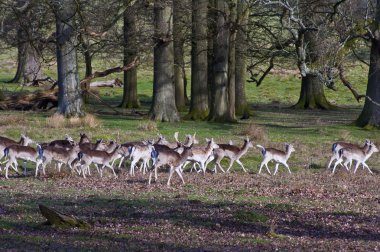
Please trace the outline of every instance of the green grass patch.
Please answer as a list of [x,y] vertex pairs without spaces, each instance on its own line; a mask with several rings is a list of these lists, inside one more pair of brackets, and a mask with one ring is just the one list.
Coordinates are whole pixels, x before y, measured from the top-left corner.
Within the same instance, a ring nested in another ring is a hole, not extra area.
[[240,221],[246,222],[261,223],[266,223],[269,219],[269,217],[263,214],[256,212],[252,211],[240,210],[235,213],[235,218],[239,220]]

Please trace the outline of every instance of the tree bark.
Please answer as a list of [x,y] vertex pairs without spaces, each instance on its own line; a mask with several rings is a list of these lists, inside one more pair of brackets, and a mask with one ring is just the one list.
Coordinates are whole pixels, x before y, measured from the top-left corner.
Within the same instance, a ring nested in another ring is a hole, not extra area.
[[[128,64],[134,60],[137,56],[137,35],[136,18],[138,6],[136,1],[134,5],[124,12],[124,65]],[[124,79],[123,98],[120,107],[125,108],[136,108],[140,107],[140,103],[138,98],[137,89],[137,68],[134,68],[128,71],[124,71]]]
[[247,5],[244,0],[238,0],[237,12],[238,18],[240,18],[240,26],[237,32],[236,43],[236,61],[235,92],[236,98],[235,102],[235,106],[236,114],[242,116],[242,118],[248,118],[250,114],[249,109],[246,98],[245,88],[246,78],[246,58],[245,58],[247,47],[247,36],[246,31],[248,19],[248,11],[246,11]]
[[229,37],[228,65],[228,118],[234,121],[236,120],[235,115],[235,90],[236,86],[235,82],[236,74],[236,46],[237,24],[237,0],[229,0],[229,24],[230,28]]
[[[18,48],[17,67],[16,73],[13,79],[7,82],[12,83],[17,83],[21,81],[21,77],[24,84],[32,81],[35,79],[40,79],[42,76],[42,71],[41,64],[39,60],[38,52],[30,42],[25,41],[25,36],[24,38],[20,37],[19,42]],[[20,32],[19,36],[23,36],[24,32]]]
[[231,118],[228,109],[229,109],[228,88],[228,67],[229,45],[229,28],[227,25],[227,20],[228,6],[225,0],[216,0],[216,32],[216,36],[214,36],[214,46],[213,44],[214,58],[213,68],[214,80],[213,88],[214,96],[214,100],[212,106],[212,110],[209,115],[209,120],[219,122],[229,122],[234,121],[234,118]]
[[300,97],[297,103],[292,108],[305,109],[331,109],[336,107],[327,101],[324,92],[324,85],[316,73],[309,69],[308,69],[307,65],[311,66],[319,61],[320,56],[318,50],[318,42],[315,37],[315,31],[311,31],[303,32],[303,31],[299,33],[299,37],[296,45],[296,49],[298,53],[298,67],[301,73],[301,88]]
[[214,71],[213,67],[214,59],[214,37],[216,33],[216,23],[215,0],[209,0],[208,10],[207,15],[207,76],[208,96],[208,100],[209,114],[213,114],[213,110],[215,98],[214,89]]
[[92,57],[90,51],[89,51],[87,46],[84,46],[84,52],[85,66],[86,70],[85,68],[85,77],[91,76],[92,74],[93,69],[92,66]]
[[174,63],[172,33],[171,26],[172,28],[172,9],[168,2],[163,0],[155,0],[154,5],[155,40],[154,55],[154,73],[153,96],[153,100],[149,115],[152,120],[175,122],[180,120],[175,103],[175,92],[173,80],[173,75],[174,71],[173,67]]
[[368,79],[365,104],[362,111],[359,117],[356,121],[356,125],[367,128],[380,128],[380,32],[379,28],[380,18],[380,0],[377,0],[376,9],[376,20],[375,18],[376,25],[373,26],[376,27],[376,30],[372,32],[374,36],[372,40],[370,55],[370,63],[368,75]]
[[301,89],[299,101],[292,107],[299,109],[330,109],[333,107],[327,100],[324,93],[324,86],[317,75],[313,74],[308,74],[301,78]]
[[208,69],[207,62],[207,10],[208,0],[192,0],[192,41],[191,64],[191,103],[188,118],[194,120],[202,120],[206,118],[209,112],[208,105],[208,82],[207,73]]
[[62,114],[66,117],[75,117],[84,115],[83,106],[82,94],[79,80],[77,58],[76,43],[77,45],[76,36],[74,30],[74,17],[76,9],[76,2],[73,0],[55,0],[56,22],[57,52],[58,88],[59,86],[58,101],[58,112]]
[[185,72],[183,71],[185,63],[184,58],[184,48],[185,38],[184,27],[185,19],[184,21],[185,15],[184,8],[185,8],[183,0],[173,0],[173,28],[174,62],[174,75],[175,93],[175,97],[176,105],[178,110],[183,110],[186,104],[185,97]]

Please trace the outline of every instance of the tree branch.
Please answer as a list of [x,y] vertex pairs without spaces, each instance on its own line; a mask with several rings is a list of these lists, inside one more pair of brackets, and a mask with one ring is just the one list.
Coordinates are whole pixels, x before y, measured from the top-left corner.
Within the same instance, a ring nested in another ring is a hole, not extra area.
[[353,88],[350,82],[346,79],[344,75],[344,71],[345,71],[343,66],[342,64],[338,66],[339,74],[340,79],[345,86],[351,91],[358,103],[359,101],[360,103],[360,99],[366,97],[366,95],[359,95],[357,91]]

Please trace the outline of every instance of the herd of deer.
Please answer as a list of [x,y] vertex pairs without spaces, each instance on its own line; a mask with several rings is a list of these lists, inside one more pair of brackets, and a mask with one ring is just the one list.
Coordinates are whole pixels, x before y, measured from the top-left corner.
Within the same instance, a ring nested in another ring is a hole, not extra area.
[[[157,141],[138,141],[121,144],[111,141],[107,144],[101,140],[92,143],[86,134],[81,134],[78,144],[67,134],[64,140],[55,140],[48,143],[37,143],[25,135],[21,135],[21,139],[17,142],[6,137],[0,137],[0,153],[4,153],[2,165],[5,164],[5,177],[8,178],[8,168],[12,168],[17,172],[18,160],[24,160],[24,173],[26,172],[25,163],[30,160],[36,164],[35,175],[36,177],[40,168],[45,175],[46,166],[53,161],[60,172],[64,163],[70,170],[84,177],[91,175],[90,165],[94,164],[101,178],[105,167],[110,169],[117,178],[114,168],[115,161],[119,160],[118,169],[124,163],[124,159],[131,159],[130,175],[134,177],[136,163],[141,162],[139,167],[143,174],[149,173],[149,185],[151,182],[153,170],[156,182],[158,168],[166,166],[170,167],[167,184],[169,187],[172,174],[176,172],[184,184],[182,173],[187,164],[192,164],[191,170],[205,173],[209,163],[214,162],[214,170],[216,174],[218,167],[223,173],[225,171],[220,163],[223,158],[228,158],[230,162],[226,172],[229,172],[234,162],[238,163],[245,173],[246,170],[240,159],[253,145],[249,138],[244,139],[243,147],[235,146],[231,141],[227,144],[215,143],[213,139],[206,139],[207,145],[201,146],[194,135],[187,135],[183,143],[178,140],[178,131],[174,134],[175,142],[171,143],[160,135]],[[349,171],[353,160],[356,161],[355,173],[360,164],[372,173],[365,161],[374,153],[380,151],[370,140],[366,140],[364,146],[343,142],[335,142],[332,147],[332,156],[327,168],[336,160],[332,172],[333,174],[336,167],[344,161],[343,166]],[[263,159],[260,165],[259,175],[264,165],[269,173],[268,162],[273,160],[276,164],[274,174],[278,171],[279,164],[283,164],[291,174],[287,161],[295,150],[291,144],[285,144],[285,151],[272,148],[267,148],[257,145],[261,150]],[[36,148],[29,146],[34,143]]]

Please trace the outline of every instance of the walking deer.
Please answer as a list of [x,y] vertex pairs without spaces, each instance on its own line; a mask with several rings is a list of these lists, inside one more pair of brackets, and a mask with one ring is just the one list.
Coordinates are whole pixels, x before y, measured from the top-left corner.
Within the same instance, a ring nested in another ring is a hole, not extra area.
[[273,148],[266,148],[260,145],[256,146],[262,149],[262,151],[263,159],[260,166],[259,173],[260,175],[263,166],[265,165],[267,170],[269,174],[271,174],[267,164],[268,164],[269,161],[274,160],[276,163],[274,175],[276,174],[278,170],[279,164],[283,164],[288,170],[290,174],[291,173],[290,169],[287,163],[287,161],[290,157],[291,153],[295,151],[293,145],[289,144],[285,144],[285,151],[283,151]]
[[169,176],[167,184],[167,186],[170,186],[170,181],[172,176],[175,171],[181,179],[183,184],[185,184],[182,174],[181,169],[182,164],[188,159],[188,157],[192,156],[192,146],[189,147],[185,147],[183,152],[180,154],[173,150],[163,149],[159,151],[155,150],[155,149],[151,151],[151,156],[153,160],[153,165],[151,169],[149,169],[149,177],[148,184],[151,184],[152,171],[154,170],[155,174],[155,181],[157,181],[157,169],[163,166],[168,165],[170,168]]

